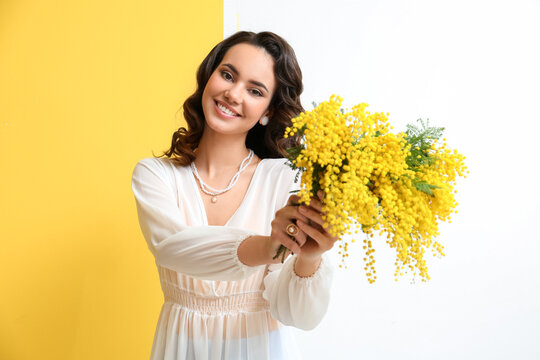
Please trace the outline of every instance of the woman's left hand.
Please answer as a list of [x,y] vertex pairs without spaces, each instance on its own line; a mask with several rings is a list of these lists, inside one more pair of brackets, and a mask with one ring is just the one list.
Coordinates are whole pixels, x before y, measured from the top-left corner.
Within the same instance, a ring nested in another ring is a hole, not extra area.
[[331,249],[338,238],[333,236],[329,233],[327,228],[324,228],[324,224],[321,199],[322,201],[323,191],[318,192],[319,199],[311,197],[310,206],[302,205],[299,206],[299,212],[311,220],[311,225],[299,219],[296,222],[298,227],[306,234],[307,238],[306,242],[302,245],[300,254],[298,254],[299,260],[312,262],[320,260],[323,253]]

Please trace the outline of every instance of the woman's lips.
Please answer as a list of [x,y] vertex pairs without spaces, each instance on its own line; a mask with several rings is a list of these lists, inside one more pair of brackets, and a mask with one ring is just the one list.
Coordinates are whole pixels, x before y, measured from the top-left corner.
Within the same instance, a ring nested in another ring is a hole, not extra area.
[[[233,110],[226,106],[222,103],[217,101],[215,101],[215,107],[217,112],[221,115],[227,118],[233,118],[241,116],[238,114]],[[230,112],[235,114],[236,115],[231,115],[224,112],[218,105],[218,104],[230,111]]]

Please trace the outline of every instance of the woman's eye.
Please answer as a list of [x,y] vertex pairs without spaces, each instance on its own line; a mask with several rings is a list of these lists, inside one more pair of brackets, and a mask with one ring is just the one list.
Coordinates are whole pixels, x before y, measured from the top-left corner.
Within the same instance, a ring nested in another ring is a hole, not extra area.
[[233,79],[232,75],[228,72],[226,71],[222,71],[221,73],[224,79],[228,80],[232,80]]
[[252,89],[250,90],[253,95],[258,96],[262,96],[262,94],[259,90],[255,89]]

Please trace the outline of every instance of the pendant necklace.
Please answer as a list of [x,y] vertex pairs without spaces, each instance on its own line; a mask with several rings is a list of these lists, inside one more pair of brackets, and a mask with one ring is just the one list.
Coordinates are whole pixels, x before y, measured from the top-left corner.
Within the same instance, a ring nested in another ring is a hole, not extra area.
[[212,196],[211,200],[212,204],[217,202],[217,195],[224,193],[232,188],[236,183],[240,175],[247,167],[250,163],[252,159],[254,154],[253,150],[249,149],[249,153],[243,160],[241,164],[239,169],[233,177],[227,187],[223,189],[215,189],[206,184],[200,177],[194,162],[191,163],[191,167],[192,171],[199,182],[202,191],[207,194]]

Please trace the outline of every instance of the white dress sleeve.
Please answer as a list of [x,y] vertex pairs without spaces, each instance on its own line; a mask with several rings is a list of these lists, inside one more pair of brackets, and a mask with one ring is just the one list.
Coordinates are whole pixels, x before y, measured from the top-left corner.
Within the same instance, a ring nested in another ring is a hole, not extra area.
[[[283,324],[293,326],[303,330],[312,330],[321,322],[328,309],[333,273],[333,268],[329,256],[326,252],[322,257],[321,263],[317,271],[310,277],[299,277],[294,270],[296,255],[288,257],[284,264],[274,264],[269,266],[269,271],[264,280],[264,288],[263,297],[269,302],[271,315]],[[291,191],[299,188],[298,184],[294,183],[295,172],[287,170],[286,176],[291,178],[291,188],[281,196],[281,204],[278,204],[278,208],[285,206]]]
[[[295,274],[294,269],[294,264],[296,260],[296,255],[288,258],[283,265],[280,264],[281,269],[272,271],[264,278],[265,289],[262,296],[269,302],[271,315],[283,324],[293,326],[303,330],[312,330],[321,322],[328,309],[333,272],[333,268],[328,255],[324,254],[320,265],[316,273],[309,277],[300,277]],[[271,270],[276,265],[269,265]]]
[[208,280],[223,280],[230,281],[243,279],[260,270],[261,266],[252,267],[244,264],[238,258],[237,251],[239,244],[248,237],[257,234],[249,230],[238,228],[219,226],[187,226],[181,221],[182,217],[175,201],[174,193],[171,182],[167,180],[168,175],[162,163],[151,157],[138,162],[133,170],[132,179],[132,190],[135,197],[140,227],[150,250],[153,254],[158,265],[196,278]]

